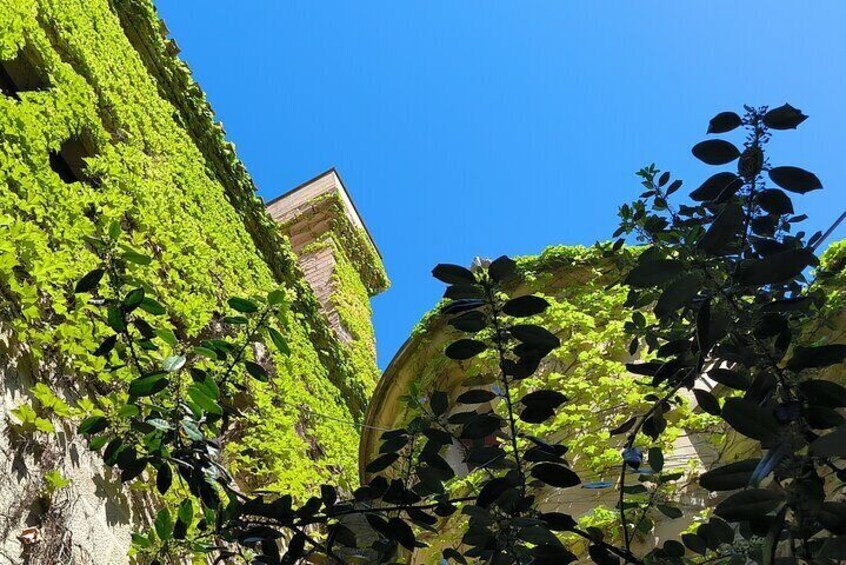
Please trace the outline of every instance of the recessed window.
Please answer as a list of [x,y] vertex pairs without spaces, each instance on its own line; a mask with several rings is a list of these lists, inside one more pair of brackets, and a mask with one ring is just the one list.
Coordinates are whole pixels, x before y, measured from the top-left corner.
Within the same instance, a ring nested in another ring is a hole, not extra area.
[[69,139],[62,144],[58,151],[50,152],[49,161],[51,169],[66,183],[86,181],[96,185],[96,180],[86,173],[86,164],[85,159],[96,156],[96,146],[88,134],[84,133]]
[[25,51],[21,50],[12,60],[0,60],[0,90],[4,95],[18,99],[18,94],[22,92],[45,90],[50,86],[45,74],[35,65]]

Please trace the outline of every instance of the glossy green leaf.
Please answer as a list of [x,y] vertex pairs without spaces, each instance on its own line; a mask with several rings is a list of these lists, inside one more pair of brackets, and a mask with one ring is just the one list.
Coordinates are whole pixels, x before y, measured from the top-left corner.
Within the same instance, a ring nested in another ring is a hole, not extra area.
[[803,114],[801,111],[788,104],[783,105],[772,109],[765,113],[763,117],[763,121],[766,126],[772,129],[781,130],[794,129],[799,125],[806,120],[808,116]]
[[139,397],[144,397],[153,395],[165,389],[168,384],[168,379],[160,373],[137,378],[130,382],[128,391],[130,396]]
[[726,205],[723,209],[716,217],[711,225],[699,242],[700,247],[708,253],[716,254],[723,250],[730,243],[737,237],[743,225],[744,219],[744,213],[743,208],[738,204],[733,202]]
[[640,264],[630,271],[624,280],[625,284],[637,288],[646,288],[661,285],[673,279],[681,273],[683,269],[683,265],[680,261],[673,259],[659,259]]
[[108,420],[103,416],[91,416],[84,419],[78,427],[78,433],[85,435],[91,435],[96,434],[106,429],[109,424]]
[[536,315],[545,311],[549,306],[548,301],[540,297],[533,295],[526,295],[510,299],[503,305],[502,310],[505,314],[516,317],[524,317]]
[[227,302],[231,308],[239,312],[248,314],[253,313],[258,311],[258,306],[251,300],[243,298],[237,297],[229,298]]
[[163,361],[162,366],[163,370],[167,372],[178,372],[185,364],[187,358],[183,355],[173,355],[168,357]]
[[91,271],[84,276],[76,283],[74,291],[76,293],[89,293],[95,290],[99,285],[106,270],[98,268]]
[[146,255],[136,251],[128,249],[121,255],[128,262],[144,266],[148,265],[152,262],[152,258]]
[[724,402],[722,413],[724,420],[733,428],[745,436],[761,441],[772,441],[778,436],[780,429],[779,425],[770,409],[760,407],[758,404],[741,398],[729,398]]
[[288,344],[286,339],[284,337],[279,331],[272,327],[268,327],[267,330],[269,334],[274,345],[280,353],[289,356],[291,355],[291,351]]
[[694,389],[693,392],[697,402],[700,408],[707,413],[716,416],[721,416],[721,408],[717,399],[713,394],[705,390],[699,389]]
[[738,276],[738,281],[744,285],[762,285],[783,283],[797,277],[805,269],[814,263],[814,256],[806,249],[792,249],[770,255],[762,259],[748,261],[742,264]]
[[252,377],[262,382],[267,382],[269,378],[269,375],[266,369],[259,364],[252,361],[244,361],[244,364],[247,371]]
[[161,540],[166,541],[171,539],[173,531],[173,520],[168,508],[163,508],[158,512],[154,521],[154,525],[156,533]]
[[553,463],[540,463],[533,466],[530,473],[532,477],[537,479],[546,484],[558,488],[566,488],[576,486],[581,484],[581,480],[575,472],[565,466]]
[[166,311],[165,307],[158,302],[152,298],[146,296],[141,302],[139,306],[141,310],[145,311],[149,314],[156,316],[164,315]]

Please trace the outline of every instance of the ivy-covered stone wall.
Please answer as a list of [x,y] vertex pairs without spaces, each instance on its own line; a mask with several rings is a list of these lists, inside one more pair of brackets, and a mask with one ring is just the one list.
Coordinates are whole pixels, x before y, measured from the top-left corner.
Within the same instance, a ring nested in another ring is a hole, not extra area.
[[306,185],[306,194],[313,186],[318,188],[316,196],[293,198],[291,209],[273,202],[267,206],[273,217],[280,221],[280,228],[289,235],[307,279],[318,296],[323,311],[336,335],[350,358],[367,399],[380,376],[374,362],[376,355],[375,337],[371,320],[372,314],[369,297],[384,291],[390,284],[380,256],[363,225],[357,225],[357,212],[345,204],[346,190],[333,169]]
[[[74,283],[94,267],[97,260],[85,240],[115,220],[121,224],[128,245],[154,258],[150,266],[132,265],[152,286],[147,293],[166,306],[170,317],[164,325],[188,340],[207,337],[220,323],[228,296],[260,294],[281,286],[291,298],[287,339],[292,354],[274,358],[274,376],[268,384],[251,382],[242,420],[226,446],[227,457],[246,486],[288,492],[302,497],[319,479],[355,483],[357,425],[373,382],[376,358],[363,359],[338,342],[320,313],[318,303],[302,276],[288,242],[266,213],[253,184],[185,65],[179,60],[149,0],[0,0],[0,58],[14,72],[22,63],[35,83],[18,81],[25,89],[6,88],[0,98],[0,231],[0,388],[5,386],[1,435],[17,434],[30,451],[18,461],[6,456],[0,466],[3,495],[37,498],[46,488],[43,477],[53,471],[74,479],[60,491],[82,493],[93,529],[122,527],[115,545],[128,542],[129,521],[139,519],[113,476],[68,451],[87,449],[74,436],[75,422],[89,410],[109,401],[108,392],[122,376],[102,377],[104,359],[91,354],[105,335],[105,322],[73,292]],[[43,527],[38,517],[23,512],[6,520],[3,549],[14,563],[22,549],[15,537],[27,526]],[[41,383],[63,404],[48,406],[31,391]],[[74,532],[76,546],[90,545],[101,533]],[[72,522],[82,510],[70,506],[55,527]],[[112,553],[104,553],[93,562],[115,563]],[[39,449],[57,453],[53,458],[38,457]],[[114,496],[127,512],[114,512]]]
[[[619,538],[616,485],[620,467],[619,441],[608,433],[642,411],[644,379],[626,371],[626,363],[648,354],[631,344],[626,324],[649,322],[632,315],[626,305],[627,287],[615,284],[622,273],[595,248],[560,245],[547,248],[540,255],[517,258],[519,276],[508,291],[513,297],[531,293],[545,298],[550,304],[543,314],[525,320],[550,329],[561,339],[561,346],[552,353],[534,376],[519,382],[518,397],[536,388],[561,391],[568,399],[555,416],[542,424],[522,428],[527,433],[564,442],[569,448],[569,460],[582,478],[583,486],[557,495],[540,488],[537,493],[543,511],[563,511],[579,517],[581,527],[592,526],[603,529],[607,539]],[[378,455],[380,430],[404,426],[419,413],[419,405],[435,390],[447,392],[457,413],[468,408],[453,403],[469,387],[496,386],[496,356],[491,350],[462,363],[448,359],[443,353],[446,346],[462,334],[448,326],[438,304],[419,322],[407,343],[389,365],[378,384],[370,404],[360,450],[362,479],[368,479],[364,467]],[[643,521],[635,543],[649,549],[659,540],[677,537],[679,533],[696,527],[717,501],[690,481],[718,460],[729,461],[755,456],[758,444],[719,426],[720,421],[699,409],[692,393],[682,393],[684,406],[676,410],[662,438],[665,477],[671,477],[663,493],[672,505],[685,508],[685,517],[679,517],[671,510]],[[822,256],[817,281],[825,288],[824,327],[809,328],[802,342],[841,342],[844,330],[844,282],[846,275],[846,246],[842,240],[831,244]],[[432,545],[414,552],[412,564],[435,563],[444,547],[459,545],[468,521],[460,512],[443,520],[427,541]],[[444,455],[459,477],[450,486],[456,497],[473,491],[482,473],[461,478],[466,471],[460,450],[454,446]],[[576,550],[586,551],[583,540],[574,537],[568,541]],[[717,396],[731,395],[731,390],[711,382]],[[831,371],[826,377],[843,383],[843,376]],[[621,254],[638,254],[638,248],[623,248]]]

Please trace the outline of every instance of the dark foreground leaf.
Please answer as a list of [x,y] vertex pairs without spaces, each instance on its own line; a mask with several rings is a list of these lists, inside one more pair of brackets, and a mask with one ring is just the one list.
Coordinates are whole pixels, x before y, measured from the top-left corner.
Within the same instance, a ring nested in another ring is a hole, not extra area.
[[715,509],[716,514],[727,521],[734,522],[763,519],[785,501],[782,494],[774,491],[763,489],[749,489],[734,494],[717,505]]
[[714,139],[701,142],[695,145],[692,150],[693,155],[707,164],[712,165],[721,165],[726,164],[738,158],[740,153],[736,146],[726,140]]

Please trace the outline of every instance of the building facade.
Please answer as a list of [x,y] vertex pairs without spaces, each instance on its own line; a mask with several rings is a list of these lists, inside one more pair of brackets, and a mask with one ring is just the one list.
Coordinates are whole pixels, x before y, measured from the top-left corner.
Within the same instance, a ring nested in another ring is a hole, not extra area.
[[[604,530],[609,540],[618,534],[616,509],[617,485],[621,464],[619,437],[609,437],[609,432],[642,409],[643,379],[627,372],[626,365],[638,356],[629,352],[630,339],[624,328],[632,313],[624,306],[628,289],[622,286],[609,286],[620,274],[596,249],[557,245],[536,256],[517,259],[519,274],[507,290],[512,297],[532,293],[543,297],[551,304],[543,314],[527,320],[549,329],[560,338],[561,346],[546,359],[535,376],[512,385],[515,399],[539,387],[561,391],[568,399],[553,418],[539,425],[518,424],[522,433],[562,442],[569,447],[568,459],[582,480],[581,486],[560,490],[539,487],[535,491],[541,512],[564,512],[578,518],[582,527],[593,526]],[[360,446],[360,471],[363,482],[370,478],[364,467],[379,454],[381,430],[403,427],[418,414],[409,398],[425,399],[435,390],[447,392],[452,412],[463,412],[474,407],[454,402],[464,392],[479,385],[498,386],[496,358],[492,350],[470,361],[455,362],[444,356],[444,348],[463,334],[450,327],[437,306],[424,318],[388,366],[370,400]],[[666,435],[664,475],[680,473],[672,504],[685,507],[685,517],[676,519],[654,516],[654,523],[639,536],[637,551],[648,550],[660,540],[678,537],[696,518],[696,511],[710,505],[707,491],[688,486],[688,478],[709,468],[717,459],[719,450],[738,438],[718,439],[702,433],[710,430],[712,419],[697,409],[691,394],[686,408],[679,410],[679,419],[670,423]],[[445,546],[459,547],[467,518],[459,512],[441,522],[438,533],[425,538],[431,547],[417,550],[409,561],[421,565],[435,562]],[[459,479],[453,482],[453,495],[460,497],[473,492],[474,483],[464,459],[464,446],[456,440],[444,455]],[[631,470],[630,485],[651,471],[645,467],[638,472]],[[730,457],[743,457],[744,448],[734,449]],[[584,545],[582,540],[572,539],[574,550]],[[491,405],[480,405],[475,410],[485,413]]]
[[357,482],[357,425],[378,376],[368,298],[389,286],[380,257],[338,174],[332,170],[266,206],[185,64],[150,0],[0,0],[0,387],[0,506],[0,563],[127,563],[132,528],[148,520],[152,497],[145,489],[129,490],[75,432],[79,416],[101,391],[115,385],[102,377],[103,359],[92,354],[103,334],[104,324],[73,292],[74,283],[98,261],[84,240],[112,222],[120,223],[127,244],[155,259],[141,274],[152,284],[151,292],[170,312],[165,325],[187,341],[207,335],[227,312],[226,299],[284,288],[290,300],[286,338],[291,351],[285,360],[274,363],[271,382],[250,387],[239,418],[224,442],[224,456],[243,488],[277,490],[303,496],[318,482],[329,479],[350,485]]

